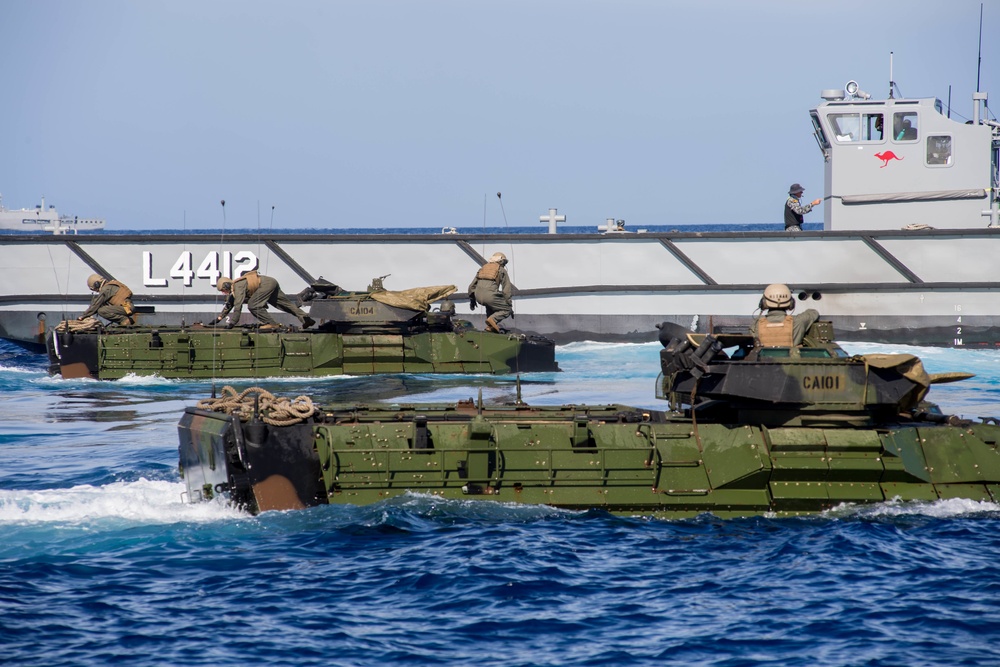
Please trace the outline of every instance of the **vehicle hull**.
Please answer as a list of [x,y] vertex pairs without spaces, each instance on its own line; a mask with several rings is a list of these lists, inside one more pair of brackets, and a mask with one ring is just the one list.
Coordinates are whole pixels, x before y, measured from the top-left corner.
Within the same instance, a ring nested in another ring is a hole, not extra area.
[[1000,501],[1000,425],[980,423],[947,424],[906,420],[877,428],[768,427],[755,425],[701,424],[683,416],[615,405],[539,407],[513,406],[480,407],[468,402],[455,405],[324,406],[316,417],[291,427],[189,407],[179,421],[180,464],[192,501],[222,494],[252,512],[274,509],[298,509],[325,504],[369,504],[408,493],[423,493],[443,498],[546,505],[571,510],[601,509],[614,514],[680,518],[706,513],[727,517],[818,513],[841,505],[962,498],[984,503]]
[[52,330],[47,337],[50,372],[67,378],[83,376],[108,381],[132,375],[177,379],[214,379],[267,377],[295,377],[397,373],[505,373],[558,371],[553,341],[514,334],[498,334],[468,329],[459,332],[373,333],[342,334],[319,331],[292,331],[262,332],[254,328],[219,329],[208,327],[163,328],[109,328],[95,332],[83,333]]

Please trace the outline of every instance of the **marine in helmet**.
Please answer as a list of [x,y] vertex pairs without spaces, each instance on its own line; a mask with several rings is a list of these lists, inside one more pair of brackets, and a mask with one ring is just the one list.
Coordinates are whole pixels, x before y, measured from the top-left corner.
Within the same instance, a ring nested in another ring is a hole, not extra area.
[[303,328],[312,327],[316,322],[310,317],[282,292],[278,283],[274,278],[251,271],[234,280],[227,277],[220,278],[217,284],[217,289],[228,296],[224,308],[216,319],[216,323],[223,324],[227,329],[232,328],[239,321],[244,302],[250,312],[261,324],[262,328],[275,329],[279,326],[277,322],[268,312],[269,304],[298,318]]
[[789,314],[795,308],[795,300],[786,284],[772,284],[767,286],[759,303],[759,309],[766,312],[752,323],[751,330],[758,345],[765,347],[785,347],[801,345],[806,332],[820,317],[816,309],[808,309],[801,313],[793,316]]
[[115,324],[130,326],[135,324],[134,307],[131,299],[132,291],[120,281],[108,279],[98,274],[91,274],[87,279],[87,287],[95,293],[88,309],[77,319],[82,320],[97,315]]
[[497,333],[501,333],[500,322],[512,315],[511,286],[505,266],[508,262],[506,256],[501,252],[496,252],[490,257],[488,262],[479,269],[468,289],[470,301],[470,308],[475,309],[478,304],[482,304],[486,310],[487,317],[485,321],[487,330]]
[[802,231],[801,226],[803,223],[804,215],[810,212],[813,208],[821,203],[822,199],[816,199],[809,203],[803,205],[800,201],[805,189],[799,183],[795,183],[790,186],[787,199],[783,208],[784,214],[784,224],[786,232],[793,232]]

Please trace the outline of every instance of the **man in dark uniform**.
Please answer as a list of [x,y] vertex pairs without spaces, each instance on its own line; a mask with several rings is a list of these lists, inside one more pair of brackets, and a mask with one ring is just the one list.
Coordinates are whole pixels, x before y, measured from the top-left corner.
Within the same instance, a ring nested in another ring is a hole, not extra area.
[[787,347],[801,345],[805,335],[811,325],[819,319],[819,312],[812,308],[794,316],[788,314],[795,308],[795,301],[788,286],[784,284],[772,284],[767,286],[759,303],[759,309],[768,311],[751,324],[751,332],[760,346],[767,347]]
[[486,324],[487,330],[497,333],[501,333],[500,322],[512,315],[511,292],[511,286],[505,266],[508,262],[506,256],[501,252],[497,252],[492,255],[487,263],[480,268],[470,285],[468,291],[470,298],[470,308],[475,309],[479,303],[484,305],[487,313]]
[[[244,302],[250,312],[262,325],[261,329],[277,329],[279,325],[269,314],[267,308],[269,304],[297,317],[304,328],[312,327],[316,322],[297,306],[281,291],[278,283],[274,278],[252,271],[235,280],[224,277],[219,279],[216,289],[227,295],[226,304],[215,322],[223,323],[227,329],[232,328],[239,320]],[[229,317],[230,312],[235,313]]]
[[790,188],[784,208],[784,223],[786,232],[793,232],[802,231],[801,226],[803,223],[803,216],[821,203],[822,199],[817,199],[808,204],[802,205],[799,200],[804,192],[804,188],[799,183],[794,183]]
[[95,294],[89,307],[77,320],[83,320],[96,315],[104,318],[115,324],[130,326],[135,324],[134,309],[131,299],[132,291],[121,282],[107,279],[99,274],[91,274],[86,281],[88,286]]

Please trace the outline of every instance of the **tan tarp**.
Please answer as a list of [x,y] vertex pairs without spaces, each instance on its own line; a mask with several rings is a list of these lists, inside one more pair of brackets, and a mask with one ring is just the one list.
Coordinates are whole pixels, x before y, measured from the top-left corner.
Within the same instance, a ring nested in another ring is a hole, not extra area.
[[415,288],[399,291],[385,291],[370,293],[372,299],[384,304],[416,311],[428,311],[432,302],[442,299],[456,292],[457,288],[453,285],[443,285]]
[[906,408],[913,408],[925,396],[932,382],[931,376],[926,372],[920,359],[914,355],[904,354],[867,354],[861,356],[867,366],[884,369],[893,369],[920,387],[916,394],[912,405],[900,406]]

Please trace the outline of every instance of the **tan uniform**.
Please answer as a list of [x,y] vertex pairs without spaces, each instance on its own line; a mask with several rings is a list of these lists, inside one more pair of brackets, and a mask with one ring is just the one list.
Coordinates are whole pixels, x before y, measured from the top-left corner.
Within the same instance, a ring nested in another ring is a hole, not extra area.
[[271,305],[298,318],[301,324],[305,322],[307,315],[281,291],[278,283],[274,278],[254,272],[245,274],[232,282],[232,290],[220,315],[220,319],[233,312],[232,323],[238,323],[244,302],[250,312],[262,325],[277,325],[276,321],[268,312],[268,305]]
[[497,324],[512,315],[511,292],[511,286],[506,269],[498,262],[488,262],[480,268],[468,289],[469,294],[475,296],[476,301],[484,306],[486,310],[487,318],[492,318],[493,322]]
[[92,298],[91,304],[79,319],[85,319],[97,315],[116,324],[131,325],[135,323],[133,316],[134,312],[134,307],[131,300],[132,291],[121,282],[114,280],[105,280]]
[[819,313],[814,309],[808,309],[794,316],[781,309],[770,309],[766,314],[753,322],[751,326],[751,331],[758,343],[765,347],[787,347],[795,345],[801,345],[805,334],[811,325],[819,319]]

